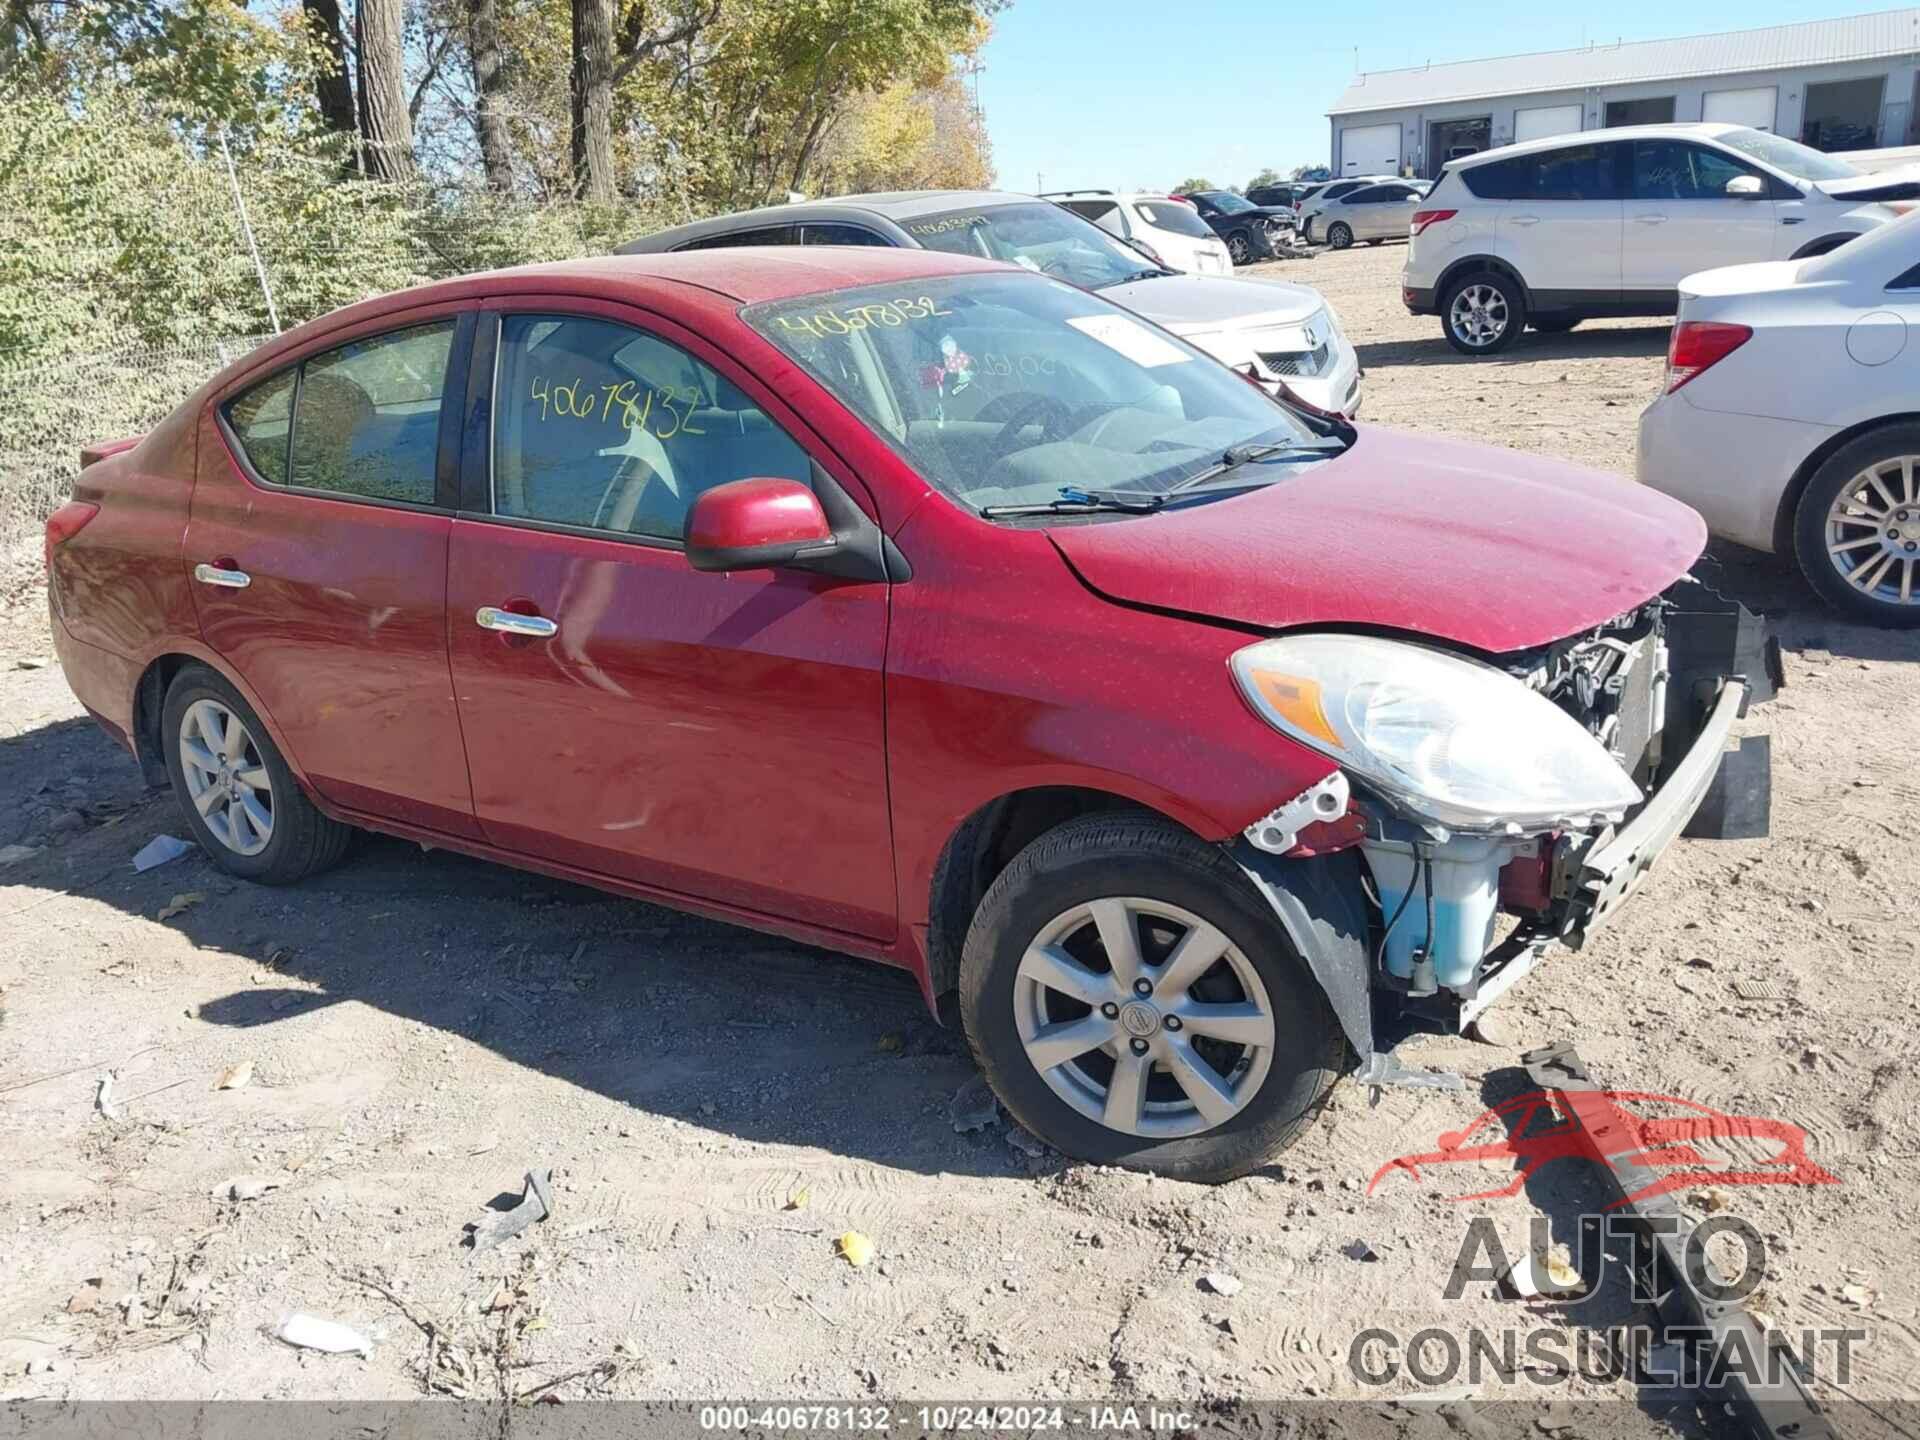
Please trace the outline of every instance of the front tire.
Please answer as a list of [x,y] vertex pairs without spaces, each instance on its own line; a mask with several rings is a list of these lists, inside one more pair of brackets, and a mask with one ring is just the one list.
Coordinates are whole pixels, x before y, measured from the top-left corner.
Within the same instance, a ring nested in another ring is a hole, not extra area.
[[963,952],[959,986],[963,1024],[976,1061],[1002,1104],[1028,1129],[1068,1156],[1211,1184],[1245,1174],[1300,1137],[1336,1077],[1345,1042],[1320,989],[1271,910],[1225,853],[1157,816],[1128,814],[1088,816],[1051,830],[1024,849],[993,883],[974,917]]
[[1523,292],[1515,281],[1497,272],[1487,271],[1464,276],[1451,287],[1441,308],[1443,327],[1448,342],[1458,352],[1475,357],[1493,354],[1508,348],[1518,337],[1526,325],[1527,309]]
[[1794,538],[1796,558],[1812,587],[1831,605],[1856,619],[1896,629],[1920,626],[1920,424],[1900,424],[1876,430],[1841,447],[1820,466],[1806,486],[1795,513]]
[[224,677],[204,665],[187,665],[173,678],[162,704],[162,744],[172,787],[188,826],[213,860],[232,875],[269,884],[292,883],[339,861],[353,831],[321,814],[306,797],[255,712]]
[[1337,250],[1344,250],[1353,244],[1354,237],[1351,229],[1345,222],[1336,222],[1328,228],[1327,239],[1330,247]]
[[1237,267],[1251,262],[1253,254],[1250,236],[1244,231],[1236,231],[1227,236],[1227,245],[1232,262]]

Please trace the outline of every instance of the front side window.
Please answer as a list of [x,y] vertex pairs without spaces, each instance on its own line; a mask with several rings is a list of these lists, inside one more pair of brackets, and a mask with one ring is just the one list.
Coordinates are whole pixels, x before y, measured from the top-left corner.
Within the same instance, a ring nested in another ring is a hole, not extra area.
[[1719,144],[1801,180],[1812,181],[1853,178],[1862,173],[1851,164],[1794,141],[1769,133],[1747,127],[1722,133],[1715,137]]
[[1632,198],[1643,200],[1691,201],[1728,198],[1726,188],[1729,181],[1742,176],[1757,176],[1757,172],[1721,152],[1675,140],[1642,140],[1632,143]]
[[226,418],[258,477],[270,483],[339,495],[423,505],[435,504],[439,422],[455,325],[449,320],[365,339],[310,357],[228,403]]
[[682,541],[687,513],[697,495],[720,484],[751,477],[780,477],[811,484],[811,467],[805,452],[730,381],[682,348],[626,325],[587,317],[515,315],[501,321],[495,389],[495,425],[492,465],[494,515],[673,542]]
[[1034,201],[922,216],[900,222],[909,235],[924,248],[1006,261],[1092,289],[1160,274],[1138,251],[1115,240],[1097,225],[1049,202]]
[[[1035,277],[1002,273],[944,277],[811,296],[749,308],[742,318],[809,372],[934,485],[970,508],[1049,503],[1075,488],[1159,496],[1185,481],[1213,485],[1203,472],[1226,471],[1217,483],[1242,485],[1272,482],[1338,449],[1283,407],[1207,356],[1084,290]],[[1290,453],[1225,464],[1230,450],[1269,444]]]

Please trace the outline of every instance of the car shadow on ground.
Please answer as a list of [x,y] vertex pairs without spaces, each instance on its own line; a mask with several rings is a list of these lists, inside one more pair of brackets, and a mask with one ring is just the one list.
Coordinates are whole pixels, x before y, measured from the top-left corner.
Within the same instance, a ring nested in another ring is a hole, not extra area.
[[1439,332],[1439,321],[1435,318],[1433,335],[1419,340],[1362,343],[1354,347],[1363,369],[1406,365],[1465,364],[1497,367],[1559,360],[1652,357],[1665,354],[1672,323],[1664,320],[1646,324],[1581,328],[1557,336],[1528,331],[1509,348],[1491,356],[1471,357],[1456,351]]
[[1715,539],[1694,573],[1716,590],[1766,618],[1785,652],[1792,654],[1819,652],[1864,661],[1920,661],[1920,629],[1879,628],[1854,621],[1832,608],[1813,592],[1795,561]]
[[518,1065],[649,1112],[757,1142],[809,1148],[926,1173],[1028,1174],[997,1135],[958,1135],[949,1116],[950,1100],[977,1074],[960,1033],[932,1021],[908,973],[593,890],[381,836],[360,835],[342,865],[293,887],[263,887],[228,877],[199,851],[141,875],[129,858],[155,834],[188,835],[170,794],[144,791],[131,759],[89,722],[71,720],[0,740],[0,817],[41,815],[34,776],[78,772],[113,788],[113,814],[46,838],[42,852],[0,871],[0,884],[17,887],[2,918],[30,945],[27,913],[59,894],[78,895],[150,919],[183,891],[206,897],[166,923],[231,973],[233,989],[196,1006],[200,1023],[236,1028],[272,1026],[349,1000],[475,1043]]

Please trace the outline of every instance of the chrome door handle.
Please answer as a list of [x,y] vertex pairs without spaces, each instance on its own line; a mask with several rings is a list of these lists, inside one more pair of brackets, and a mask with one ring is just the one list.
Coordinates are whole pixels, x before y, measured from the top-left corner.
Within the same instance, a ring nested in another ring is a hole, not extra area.
[[1509,223],[1522,226],[1529,226],[1538,223],[1539,217],[1530,215],[1509,216]]
[[476,612],[476,623],[483,628],[513,635],[541,638],[551,637],[557,633],[556,622],[541,616],[526,615],[486,605]]
[[1647,224],[1655,224],[1664,223],[1668,217],[1663,214],[1644,214],[1635,216],[1636,223]]
[[251,583],[251,576],[242,570],[222,568],[203,562],[196,565],[193,572],[195,579],[202,583],[225,588],[246,589]]

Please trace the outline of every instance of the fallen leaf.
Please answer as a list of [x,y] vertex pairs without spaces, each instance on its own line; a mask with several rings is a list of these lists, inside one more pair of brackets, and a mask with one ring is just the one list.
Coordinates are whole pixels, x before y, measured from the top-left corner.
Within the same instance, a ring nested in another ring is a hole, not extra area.
[[548,1328],[549,1322],[547,1316],[541,1315],[534,1318],[523,1327],[523,1333],[533,1333]]
[[517,1297],[512,1290],[502,1286],[496,1290],[489,1301],[486,1309],[488,1313],[494,1313],[511,1308]]
[[1730,1209],[1733,1203],[1732,1195],[1722,1187],[1706,1187],[1692,1192],[1689,1197],[1689,1202],[1707,1213],[1716,1213]]
[[870,1238],[858,1231],[847,1231],[836,1239],[836,1253],[849,1262],[855,1268],[863,1267],[873,1259],[875,1248]]
[[165,907],[161,909],[155,919],[164,921],[183,913],[188,909],[206,899],[206,895],[201,892],[183,892],[175,894]]
[[880,1053],[893,1054],[900,1054],[903,1049],[903,1041],[901,1036],[896,1033],[890,1032],[879,1037],[876,1048]]
[[219,1090],[228,1090],[245,1088],[253,1078],[254,1062],[249,1058],[224,1069],[217,1080],[214,1089]]
[[806,1187],[801,1187],[790,1194],[783,1208],[790,1211],[804,1210],[810,1198],[810,1190]]

